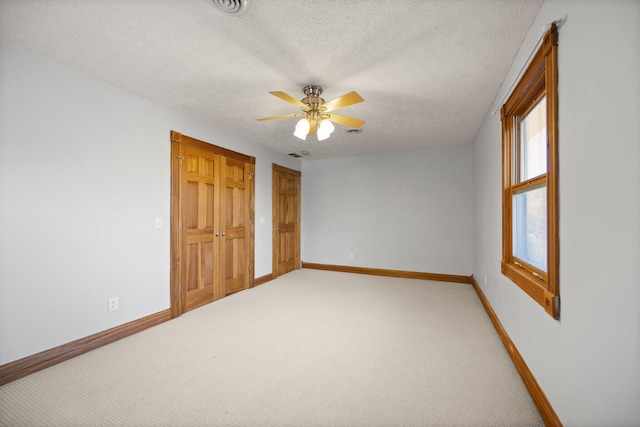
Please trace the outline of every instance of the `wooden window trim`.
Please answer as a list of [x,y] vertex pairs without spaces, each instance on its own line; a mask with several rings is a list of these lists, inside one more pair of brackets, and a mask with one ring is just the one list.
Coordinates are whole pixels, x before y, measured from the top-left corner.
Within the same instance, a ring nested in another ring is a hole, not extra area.
[[[558,114],[557,83],[558,79],[557,62],[557,46],[558,37],[557,28],[554,23],[543,37],[542,43],[510,96],[501,110],[503,150],[502,155],[503,175],[502,208],[502,219],[503,223],[502,244],[503,249],[501,271],[524,291],[543,307],[548,314],[557,319],[560,315],[559,282],[558,196]],[[512,213],[512,198],[514,194],[536,186],[547,186],[547,235],[548,249],[547,272],[542,271],[513,256]],[[514,155],[515,147],[514,117],[521,116],[530,110],[545,95],[547,106],[547,173],[515,184]]]

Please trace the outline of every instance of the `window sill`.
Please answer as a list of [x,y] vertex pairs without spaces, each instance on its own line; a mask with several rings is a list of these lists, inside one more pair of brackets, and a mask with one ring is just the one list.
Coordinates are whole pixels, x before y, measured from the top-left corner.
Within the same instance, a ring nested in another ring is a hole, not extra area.
[[555,319],[559,319],[560,315],[559,297],[548,291],[546,282],[537,278],[525,269],[519,267],[514,264],[502,262],[502,273],[510,279],[539,304],[544,308],[547,313]]

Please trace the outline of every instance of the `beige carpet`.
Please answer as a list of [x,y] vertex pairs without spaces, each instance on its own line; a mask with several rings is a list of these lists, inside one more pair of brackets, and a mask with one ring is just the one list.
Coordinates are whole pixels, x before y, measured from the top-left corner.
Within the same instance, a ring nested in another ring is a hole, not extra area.
[[231,296],[188,313],[176,319],[0,387],[0,425],[5,426],[359,426],[544,426],[541,418],[471,285],[310,270],[299,270],[258,287]]

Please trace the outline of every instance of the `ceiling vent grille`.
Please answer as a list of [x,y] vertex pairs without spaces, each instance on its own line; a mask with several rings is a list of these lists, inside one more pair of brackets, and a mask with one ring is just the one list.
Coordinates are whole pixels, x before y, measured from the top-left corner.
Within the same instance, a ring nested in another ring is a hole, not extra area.
[[244,13],[249,6],[251,0],[208,0],[215,8],[221,12],[226,14],[237,15]]

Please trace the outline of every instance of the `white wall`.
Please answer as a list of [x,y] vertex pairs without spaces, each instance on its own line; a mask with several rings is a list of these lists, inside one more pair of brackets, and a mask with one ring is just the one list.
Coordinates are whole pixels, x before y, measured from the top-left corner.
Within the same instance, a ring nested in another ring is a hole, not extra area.
[[[0,41],[0,365],[169,308],[170,234],[170,130],[256,157],[256,217],[265,216],[265,225],[256,225],[256,277],[271,273],[271,162],[299,170],[301,165],[299,161],[84,75]],[[108,313],[107,302],[110,297],[119,297],[120,310]],[[163,218],[163,229],[154,229],[154,217]]]
[[[472,188],[473,148],[471,144],[332,159],[307,161],[303,163],[302,186],[302,259],[306,262],[438,273],[468,275],[472,274],[473,226]],[[354,253],[354,259],[349,259],[349,253]]]
[[500,319],[565,426],[638,426],[640,420],[640,182],[640,1],[576,1],[548,0],[543,5],[495,101],[495,107],[514,79],[538,39],[543,25],[566,15],[568,21],[559,29],[559,172],[561,321],[556,321],[514,284],[500,273],[501,249],[501,139],[499,114],[487,116],[475,141],[474,180],[475,226],[474,275]]

